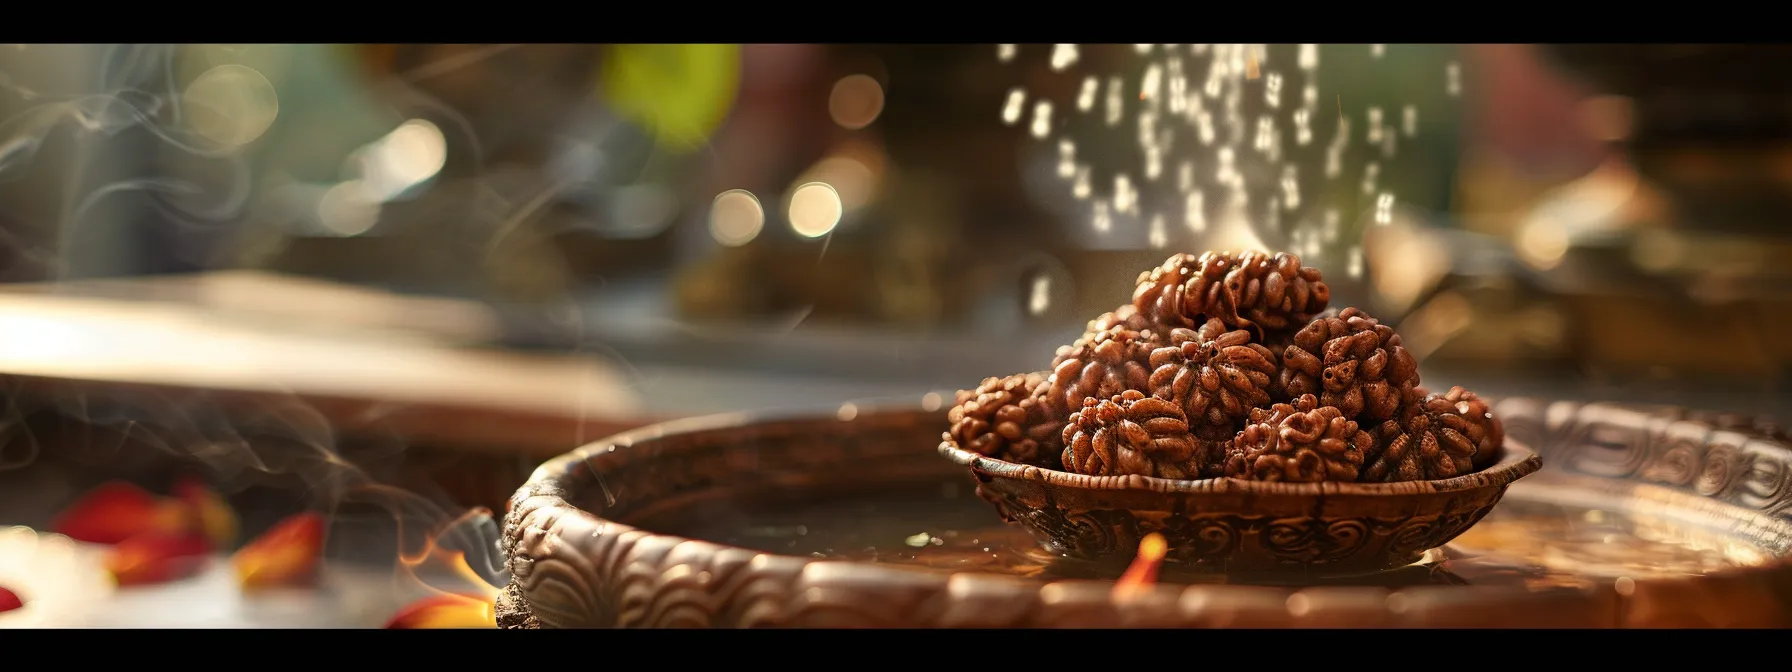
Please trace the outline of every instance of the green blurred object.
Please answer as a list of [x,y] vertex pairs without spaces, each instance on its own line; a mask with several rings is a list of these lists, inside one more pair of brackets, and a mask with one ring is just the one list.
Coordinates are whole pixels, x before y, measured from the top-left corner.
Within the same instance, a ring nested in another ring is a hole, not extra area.
[[649,132],[663,148],[679,154],[699,148],[719,126],[733,106],[740,80],[740,46],[732,44],[633,44],[614,45],[603,67],[601,85],[606,99],[618,112]]

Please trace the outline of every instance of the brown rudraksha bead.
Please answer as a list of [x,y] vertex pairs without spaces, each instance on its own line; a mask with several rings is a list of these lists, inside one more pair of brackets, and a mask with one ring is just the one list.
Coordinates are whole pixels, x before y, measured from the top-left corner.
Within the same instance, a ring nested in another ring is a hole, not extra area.
[[1170,331],[1170,344],[1151,352],[1149,387],[1154,396],[1174,401],[1189,420],[1196,436],[1211,440],[1224,440],[1231,437],[1253,408],[1270,404],[1269,388],[1277,371],[1276,356],[1265,347],[1252,341],[1252,334],[1243,330],[1229,330],[1219,319],[1211,319],[1198,330],[1180,328]]
[[1225,467],[1225,475],[1240,479],[1289,482],[1355,481],[1360,473],[1366,451],[1374,447],[1374,438],[1334,407],[1320,406],[1317,397],[1308,393],[1288,404],[1278,404],[1266,409],[1253,409],[1249,423],[1231,443]]
[[1374,429],[1376,448],[1360,478],[1367,482],[1386,482],[1445,479],[1472,473],[1475,468],[1475,457],[1484,450],[1497,453],[1504,431],[1481,400],[1472,393],[1457,387],[1444,394],[1426,394],[1422,388],[1414,390],[1413,397],[1419,401],[1407,405],[1398,419],[1385,421]]
[[1168,328],[1196,326],[1214,317],[1229,325],[1236,324],[1237,312],[1232,295],[1226,291],[1225,276],[1236,264],[1236,256],[1229,252],[1208,252],[1199,256],[1183,253],[1173,255],[1161,265],[1139,276],[1132,303],[1138,311],[1154,322]]
[[1105,399],[1129,389],[1146,390],[1150,373],[1147,365],[1151,353],[1160,343],[1156,332],[1135,330],[1123,322],[1110,325],[1094,334],[1057,350],[1049,383],[1053,402],[1067,413],[1080,409],[1085,398]]
[[1087,323],[1084,338],[1091,337],[1096,334],[1118,326],[1131,331],[1143,331],[1152,330],[1154,324],[1150,318],[1131,304],[1126,304],[1113,311],[1106,313]]
[[986,378],[976,389],[959,391],[948,417],[950,427],[946,437],[965,450],[1011,462],[1055,467],[1059,437],[1066,414],[1048,402],[1046,376],[1038,373]]
[[1282,394],[1292,398],[1307,394],[1315,394],[1322,405],[1336,407],[1346,416],[1366,423],[1377,423],[1394,418],[1419,382],[1417,362],[1403,346],[1394,330],[1355,308],[1347,308],[1335,315],[1321,315],[1296,333],[1292,344],[1283,351],[1278,383]]
[[1298,256],[1286,253],[1269,254],[1255,251],[1238,255],[1224,281],[1241,322],[1255,325],[1266,331],[1298,329],[1326,309],[1329,302],[1329,290],[1317,268],[1303,267]]
[[1300,327],[1329,305],[1329,291],[1318,269],[1302,266],[1299,257],[1289,254],[1210,252],[1200,255],[1175,254],[1162,265],[1139,276],[1132,304],[1148,317],[1168,327],[1190,327],[1214,318],[1233,328],[1251,327],[1263,334]]
[[1062,457],[1064,467],[1071,472],[1094,476],[1137,475],[1177,479],[1200,478],[1208,452],[1188,431],[1188,424],[1180,409],[1168,400],[1148,396],[1137,390],[1128,390],[1104,400],[1086,399],[1081,409],[1071,415],[1061,437],[1065,446]]

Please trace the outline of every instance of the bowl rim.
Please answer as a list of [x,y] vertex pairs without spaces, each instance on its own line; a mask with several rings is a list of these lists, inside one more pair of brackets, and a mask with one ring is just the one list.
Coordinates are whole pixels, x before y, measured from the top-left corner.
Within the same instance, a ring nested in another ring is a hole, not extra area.
[[[809,567],[830,569],[819,576],[850,583],[871,572],[894,577],[896,583],[985,596],[992,604],[1011,592],[1057,602],[1072,610],[1111,613],[1115,623],[1175,621],[1178,627],[1232,627],[1236,618],[1276,610],[1297,595],[1321,596],[1304,615],[1271,627],[1298,627],[1346,617],[1357,623],[1366,616],[1383,627],[1447,627],[1478,623],[1486,604],[1503,599],[1526,610],[1551,613],[1563,607],[1610,614],[1615,620],[1594,622],[1593,627],[1632,627],[1634,593],[1660,590],[1680,594],[1702,587],[1706,592],[1754,588],[1761,582],[1792,576],[1792,557],[1772,559],[1763,565],[1725,568],[1702,576],[1653,576],[1635,579],[1630,590],[1615,592],[1619,580],[1598,580],[1588,588],[1538,591],[1512,586],[1457,586],[1421,585],[1390,588],[1375,586],[1275,586],[1156,583],[1138,598],[1116,598],[1112,580],[1026,577],[968,571],[946,573],[898,565],[877,565],[874,570],[860,568],[858,563],[764,552],[635,527],[583,509],[568,499],[579,486],[567,480],[571,466],[601,453],[628,450],[641,443],[685,433],[724,431],[766,422],[786,421],[821,424],[846,420],[811,411],[761,412],[702,415],[650,424],[592,441],[543,462],[512,497],[502,533],[507,564],[516,560],[517,546],[534,537],[563,540],[548,547],[550,556],[585,553],[578,542],[597,533],[613,538],[620,553],[648,545],[661,548],[684,547],[705,558],[726,551],[749,553],[765,575],[797,574]],[[927,401],[917,404],[894,397],[859,406],[859,419],[942,415],[945,409]],[[515,593],[522,614],[534,615],[514,573],[499,598]],[[1569,402],[1518,397],[1509,399],[1546,405]],[[1532,449],[1507,437],[1505,446],[1518,446],[1540,464]],[[1605,402],[1575,402],[1574,407],[1592,408]],[[1392,595],[1403,596],[1400,609],[1393,609]],[[1510,625],[1496,618],[1483,628]]]
[[1138,475],[1092,476],[1002,460],[962,449],[950,435],[945,435],[937,450],[942,456],[979,474],[999,479],[1033,481],[1057,488],[1110,492],[1144,492],[1160,494],[1265,494],[1314,497],[1343,495],[1388,496],[1455,493],[1508,485],[1542,468],[1540,455],[1522,442],[1507,436],[1502,442],[1500,459],[1481,470],[1446,479],[1374,483],[1324,481],[1315,483],[1297,483],[1258,481],[1226,477],[1192,480],[1159,478]]

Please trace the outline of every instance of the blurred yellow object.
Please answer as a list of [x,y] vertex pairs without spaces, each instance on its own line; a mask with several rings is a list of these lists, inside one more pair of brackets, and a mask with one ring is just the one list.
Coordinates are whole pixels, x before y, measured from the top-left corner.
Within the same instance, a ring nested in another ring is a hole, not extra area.
[[731,44],[633,44],[612,46],[603,66],[600,84],[607,102],[621,114],[646,130],[670,152],[687,152],[700,146],[721,123],[733,106],[740,82],[740,46]]

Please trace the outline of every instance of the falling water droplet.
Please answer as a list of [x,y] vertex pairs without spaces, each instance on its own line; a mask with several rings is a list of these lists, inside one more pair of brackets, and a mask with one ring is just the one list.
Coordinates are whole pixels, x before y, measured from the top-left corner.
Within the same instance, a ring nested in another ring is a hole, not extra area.
[[1016,124],[1021,116],[1026,93],[1023,88],[1017,87],[1010,90],[1006,97],[1001,113],[1003,122],[1008,125]]
[[1265,96],[1266,104],[1272,109],[1279,108],[1281,95],[1282,81],[1282,76],[1278,73],[1272,73],[1265,79]]
[[1077,100],[1077,109],[1081,112],[1087,112],[1093,107],[1099,86],[1098,80],[1092,76],[1084,78]]
[[1446,64],[1446,91],[1449,96],[1458,96],[1461,90],[1460,67],[1458,63],[1454,62],[1450,62]]
[[1303,87],[1302,100],[1303,108],[1312,109],[1317,105],[1318,97],[1318,90],[1316,85],[1312,84],[1308,84]]
[[1052,104],[1048,101],[1037,101],[1034,107],[1031,129],[1033,137],[1043,139],[1049,135],[1051,128],[1051,122]]
[[1367,110],[1366,137],[1367,144],[1376,145],[1380,143],[1383,133],[1383,115],[1382,110],[1378,107],[1371,107]]
[[1059,158],[1057,173],[1061,179],[1072,179],[1076,173],[1075,159],[1076,155],[1076,147],[1074,141],[1069,139],[1061,139],[1058,144]]
[[1149,226],[1149,237],[1148,241],[1151,247],[1155,249],[1160,249],[1166,247],[1168,243],[1168,237],[1164,217],[1160,214],[1152,217]]
[[1185,225],[1192,231],[1196,233],[1204,232],[1207,226],[1205,213],[1204,192],[1196,190],[1187,194],[1185,201]]
[[1402,131],[1408,138],[1416,136],[1418,125],[1418,114],[1415,105],[1408,104],[1403,108],[1402,115]]
[[1081,200],[1089,198],[1092,192],[1091,175],[1091,168],[1088,166],[1079,166],[1076,170],[1072,191],[1074,199]]
[[1310,121],[1311,114],[1308,109],[1300,109],[1295,112],[1293,117],[1296,131],[1296,140],[1297,146],[1305,146],[1311,142],[1312,136]]
[[1136,214],[1137,202],[1137,192],[1130,179],[1125,173],[1115,175],[1114,194],[1114,210],[1123,214]]
[[1389,225],[1392,221],[1392,210],[1394,203],[1394,195],[1388,192],[1384,192],[1377,197],[1375,213],[1375,220],[1378,225]]
[[1112,215],[1109,204],[1103,199],[1098,199],[1093,203],[1092,226],[1099,233],[1106,233],[1112,230]]
[[1155,145],[1144,148],[1145,176],[1148,181],[1156,181],[1162,173],[1162,151]]
[[1016,44],[997,44],[997,57],[999,62],[1007,63],[1013,60],[1017,54],[1018,48]]
[[1355,279],[1361,278],[1363,273],[1364,268],[1362,252],[1360,246],[1353,246],[1346,251],[1347,273],[1348,277]]
[[1079,56],[1078,47],[1074,44],[1056,44],[1053,49],[1050,61],[1051,69],[1055,71],[1063,71],[1076,63]]
[[1183,160],[1178,167],[1178,177],[1177,182],[1179,192],[1187,192],[1194,187],[1195,167],[1191,160]]
[[1281,178],[1282,198],[1285,207],[1290,210],[1298,209],[1301,201],[1300,188],[1297,168],[1293,165],[1285,165],[1283,169]]
[[1362,185],[1362,194],[1367,195],[1372,193],[1376,190],[1376,186],[1379,175],[1380,167],[1377,162],[1368,162],[1364,169],[1364,175]]
[[1108,126],[1116,126],[1122,121],[1123,109],[1122,80],[1118,77],[1110,77],[1107,84],[1105,103],[1106,122]]
[[1298,51],[1298,67],[1303,70],[1313,70],[1317,68],[1319,57],[1318,44],[1300,44]]
[[1042,272],[1037,274],[1031,279],[1028,303],[1028,313],[1036,317],[1042,315],[1050,308],[1051,304],[1050,298],[1051,280],[1050,276]]
[[1341,219],[1339,211],[1334,208],[1329,208],[1324,211],[1321,232],[1323,238],[1326,243],[1335,243],[1339,238],[1341,231]]
[[1163,76],[1162,68],[1157,64],[1153,63],[1146,70],[1142,80],[1139,96],[1140,100],[1153,100],[1158,98]]

